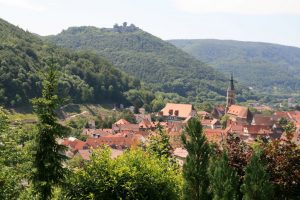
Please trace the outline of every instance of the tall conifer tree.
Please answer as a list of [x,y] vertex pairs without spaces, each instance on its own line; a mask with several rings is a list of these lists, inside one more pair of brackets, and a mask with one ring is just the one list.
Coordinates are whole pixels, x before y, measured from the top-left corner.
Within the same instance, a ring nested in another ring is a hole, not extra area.
[[212,194],[213,200],[232,200],[237,199],[237,194],[239,182],[239,177],[237,176],[237,172],[229,166],[228,156],[227,155],[225,151],[221,156],[217,156],[213,157],[210,161],[208,170],[210,185],[210,191]]
[[33,181],[34,187],[39,199],[46,200],[51,198],[52,194],[53,187],[58,185],[63,182],[65,171],[63,167],[63,161],[67,158],[64,154],[65,147],[58,144],[56,140],[62,137],[66,134],[67,129],[57,122],[57,119],[55,111],[58,108],[60,101],[57,94],[58,80],[58,71],[54,68],[53,60],[46,74],[44,74],[42,97],[34,99],[32,101],[34,108],[39,120],[37,125],[38,131],[36,138],[36,145],[33,165],[34,165]]
[[185,128],[185,132],[182,136],[182,141],[183,145],[186,149],[188,151],[188,155],[185,163],[183,167],[183,175],[185,179],[184,192],[184,199],[202,200],[209,199],[208,189],[209,183],[208,175],[207,173],[208,163],[210,151],[209,145],[206,138],[203,134],[202,126],[198,119],[192,118],[188,123],[187,127]]
[[274,191],[273,186],[269,179],[269,176],[266,171],[266,168],[260,158],[260,153],[254,153],[252,157],[250,162],[247,166],[245,172],[245,176],[243,185],[241,186],[241,190],[243,194],[243,199],[246,200],[258,200],[273,199],[273,193]]

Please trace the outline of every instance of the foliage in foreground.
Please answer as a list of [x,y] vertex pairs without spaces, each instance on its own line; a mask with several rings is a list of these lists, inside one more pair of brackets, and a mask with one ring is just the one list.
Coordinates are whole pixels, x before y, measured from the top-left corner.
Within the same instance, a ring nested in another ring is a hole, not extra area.
[[232,200],[237,199],[238,183],[239,179],[235,170],[230,167],[228,157],[226,152],[223,152],[222,155],[218,156],[217,155],[211,158],[209,165],[208,172],[209,176],[210,184],[209,188],[212,195],[212,199],[215,200]]
[[168,160],[165,158],[158,158],[138,149],[128,151],[115,159],[110,158],[111,154],[108,148],[103,148],[94,151],[90,162],[83,163],[83,166],[74,169],[72,174],[67,181],[68,186],[65,190],[66,196],[71,199],[154,199],[168,199],[173,200],[180,199],[181,195],[181,190],[182,180],[180,171],[171,167]]
[[39,199],[44,200],[51,199],[53,187],[62,184],[65,174],[65,170],[63,166],[63,161],[67,158],[64,154],[65,146],[57,144],[57,138],[61,138],[66,135],[67,129],[57,122],[57,119],[55,111],[59,106],[60,100],[57,95],[58,81],[58,71],[54,70],[54,66],[50,66],[49,72],[46,73],[44,82],[43,83],[43,90],[42,97],[33,100],[34,107],[39,119],[37,126],[38,132],[35,143],[35,150],[33,166],[34,168],[33,178],[34,190],[38,193]]
[[207,172],[210,150],[210,148],[207,139],[203,133],[202,126],[197,119],[194,118],[189,121],[185,131],[189,138],[183,133],[182,138],[183,146],[188,150],[188,155],[186,159],[186,162],[183,167],[183,175],[185,179],[184,188],[184,198],[187,199],[195,199],[193,200],[207,199],[209,198],[208,189],[209,185],[209,181]]
[[241,186],[241,190],[243,194],[243,199],[246,200],[256,200],[273,199],[273,186],[270,180],[269,176],[266,171],[266,168],[263,163],[260,159],[260,153],[254,153],[252,157],[250,162],[246,168],[245,171],[245,176],[243,185]]

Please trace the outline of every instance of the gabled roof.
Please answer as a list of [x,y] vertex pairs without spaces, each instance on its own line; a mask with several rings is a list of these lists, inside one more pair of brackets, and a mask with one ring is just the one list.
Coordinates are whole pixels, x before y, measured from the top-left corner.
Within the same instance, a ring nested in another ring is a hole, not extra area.
[[225,131],[222,129],[204,129],[204,133],[208,141],[213,142],[219,143],[220,142],[223,140],[223,135],[225,135]]
[[214,119],[203,119],[202,121],[201,119],[201,124],[204,126],[210,126],[213,120]]
[[248,131],[249,134],[253,134],[258,135],[256,134],[263,135],[268,135],[273,133],[272,129],[268,126],[264,125],[248,125],[244,126],[244,129]]
[[220,121],[219,120],[214,118],[215,119],[205,119],[201,120],[201,124],[204,126],[209,126],[217,124],[220,124]]
[[131,124],[131,123],[124,119],[121,119],[119,120],[113,124],[117,125],[120,125]]
[[87,143],[73,137],[69,137],[71,138],[67,138],[63,140],[62,145],[64,145],[70,148],[71,148],[72,151],[76,151],[84,149],[87,145],[85,144]]
[[181,118],[185,118],[189,117],[193,109],[193,106],[190,104],[183,104],[167,103],[165,107],[161,110],[161,114],[164,116],[177,116]]
[[255,116],[254,114],[253,120],[254,121],[252,121],[254,125],[267,125],[271,126],[275,123],[272,117],[270,116],[265,116],[260,114],[256,114]]
[[152,128],[153,126],[153,124],[149,121],[144,119],[139,123],[139,127],[142,128]]
[[243,106],[233,105],[231,105],[228,110],[227,114],[233,115],[238,117],[241,118],[245,118],[245,120],[248,116],[248,112],[250,112],[248,108]]

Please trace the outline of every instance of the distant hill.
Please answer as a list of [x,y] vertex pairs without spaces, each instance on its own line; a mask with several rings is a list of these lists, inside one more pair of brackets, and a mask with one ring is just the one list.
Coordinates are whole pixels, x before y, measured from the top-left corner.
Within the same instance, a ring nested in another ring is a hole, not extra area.
[[261,92],[268,93],[279,94],[300,93],[300,48],[293,47],[274,44],[254,42],[245,42],[225,40],[204,40],[198,39],[196,40],[169,40],[170,43],[180,48],[198,59],[207,63],[225,74],[234,73],[236,79],[240,82]]
[[101,57],[90,52],[79,52],[75,53],[69,50],[56,47],[41,40],[39,36],[33,34],[25,31],[1,19],[0,20],[0,105],[9,106],[16,106],[28,104],[30,99],[41,94],[41,75],[45,70],[50,59],[53,59],[58,66],[58,69],[62,74],[59,84],[59,91],[62,96],[66,97],[70,97],[72,102],[79,103],[97,103],[110,101],[113,102],[126,102],[124,92],[133,89],[139,89],[141,85],[139,81],[114,68],[112,64]]
[[127,26],[126,24],[122,26],[115,25],[114,28],[98,28],[89,26],[79,27],[71,27],[54,36],[48,36],[46,40],[53,42],[57,45],[78,50],[93,50],[98,54],[105,57],[115,65],[129,74],[143,81],[153,89],[165,92],[177,93],[182,96],[187,97],[189,102],[208,100],[224,101],[225,92],[228,85],[228,77],[226,77],[209,66],[198,60],[167,42],[160,39],[140,29],[133,25]]

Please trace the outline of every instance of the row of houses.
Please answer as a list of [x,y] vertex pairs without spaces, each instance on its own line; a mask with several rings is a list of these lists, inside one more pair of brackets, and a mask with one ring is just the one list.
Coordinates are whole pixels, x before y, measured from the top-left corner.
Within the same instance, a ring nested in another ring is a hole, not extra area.
[[[86,136],[88,140],[84,141],[72,138],[66,138],[62,143],[70,148],[70,155],[74,155],[79,154],[82,158],[87,159],[92,150],[104,145],[111,147],[115,152],[119,152],[141,143],[146,143],[150,135],[154,135],[158,125],[166,131],[170,138],[170,142],[173,148],[175,156],[180,157],[177,153],[184,155],[181,142],[181,136],[184,132],[184,128],[189,120],[194,117],[198,117],[204,129],[204,133],[210,142],[220,143],[224,141],[229,133],[234,133],[245,141],[250,143],[254,141],[259,137],[263,137],[267,139],[274,139],[283,137],[283,130],[279,123],[280,118],[284,118],[293,122],[297,128],[294,141],[299,143],[300,121],[300,111],[276,112],[270,116],[266,116],[257,114],[253,115],[247,107],[236,105],[231,105],[227,108],[220,106],[216,106],[211,113],[203,111],[197,112],[191,104],[182,104],[168,103],[161,111],[157,113],[157,117],[161,118],[162,122],[152,122],[150,115],[144,114],[145,113],[136,115],[136,124],[131,123],[124,119],[121,119],[114,123],[110,129],[84,129],[82,135]],[[222,127],[221,118],[226,113],[228,117],[226,128]]]

